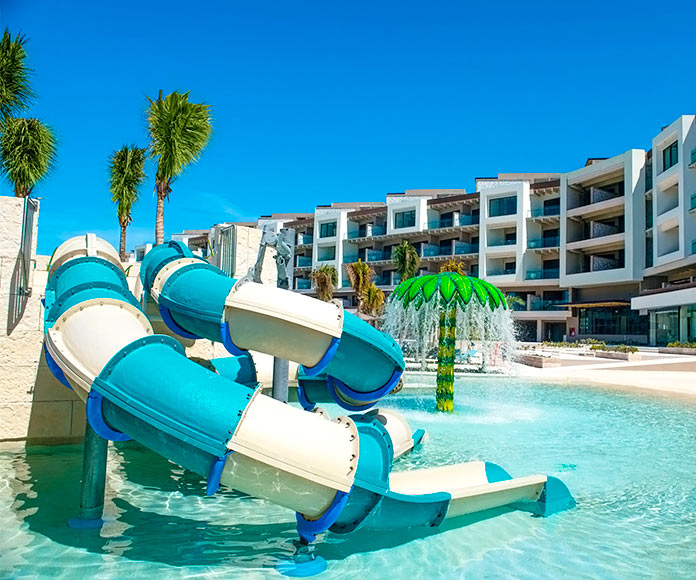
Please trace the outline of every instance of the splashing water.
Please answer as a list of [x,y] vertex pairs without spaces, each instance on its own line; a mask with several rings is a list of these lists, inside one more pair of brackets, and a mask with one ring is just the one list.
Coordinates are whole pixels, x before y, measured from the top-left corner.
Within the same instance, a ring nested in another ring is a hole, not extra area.
[[[515,338],[515,325],[510,309],[498,308],[491,310],[488,305],[481,305],[477,300],[471,300],[464,309],[456,306],[456,328],[457,348],[462,355],[475,349],[481,372],[509,371],[517,348],[517,342]],[[442,307],[437,301],[425,302],[418,308],[404,307],[402,301],[391,298],[387,305],[383,330],[395,338],[406,354],[412,356],[421,363],[421,369],[425,370],[428,353],[437,352],[438,332]]]

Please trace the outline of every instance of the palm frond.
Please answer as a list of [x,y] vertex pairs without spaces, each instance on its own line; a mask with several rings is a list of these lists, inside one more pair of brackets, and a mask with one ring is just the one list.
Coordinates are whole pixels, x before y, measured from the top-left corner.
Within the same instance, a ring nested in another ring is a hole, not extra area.
[[15,196],[24,197],[31,194],[34,187],[50,170],[55,162],[56,142],[52,130],[37,119],[7,117],[3,125],[3,130],[0,136],[0,174],[4,175],[14,186]]
[[9,31],[5,29],[0,44],[0,122],[4,122],[9,117],[26,110],[34,95],[29,82],[29,78],[31,71],[25,64],[26,53],[25,46],[27,42],[27,36],[18,33],[13,39]]

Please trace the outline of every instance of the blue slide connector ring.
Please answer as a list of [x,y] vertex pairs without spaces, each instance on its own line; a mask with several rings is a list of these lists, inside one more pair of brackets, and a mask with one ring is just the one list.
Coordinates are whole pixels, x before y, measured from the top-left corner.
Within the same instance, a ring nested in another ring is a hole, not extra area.
[[315,376],[323,371],[329,364],[333,358],[340,344],[340,337],[332,337],[330,344],[326,351],[318,363],[311,367],[302,366],[304,373],[308,376]]
[[219,488],[221,476],[228,456],[234,451],[230,450],[222,456],[215,458],[211,466],[208,478],[208,481],[206,489],[206,495],[211,496],[215,494]]
[[229,353],[235,356],[240,356],[245,354],[249,351],[240,348],[235,345],[230,336],[229,331],[229,322],[226,321],[220,324],[220,335],[221,341],[226,349]]
[[337,491],[332,502],[318,520],[308,520],[300,513],[296,513],[298,533],[303,541],[310,543],[314,541],[317,534],[321,533],[327,530],[335,523],[346,504],[349,498],[352,489],[348,492]]
[[86,413],[88,422],[94,431],[101,437],[108,440],[117,441],[127,441],[131,438],[122,433],[111,428],[104,420],[102,407],[103,401],[103,395],[92,388],[89,393],[86,405]]
[[396,368],[388,381],[381,387],[375,391],[367,392],[359,392],[352,389],[347,386],[341,381],[333,377],[334,380],[339,391],[346,396],[356,401],[365,402],[370,402],[378,400],[392,391],[397,385],[402,375],[402,371]]
[[297,389],[297,393],[298,401],[302,407],[306,411],[313,411],[316,407],[316,403],[309,400],[300,381],[298,381]]
[[202,338],[194,334],[188,332],[179,326],[173,319],[170,314],[169,309],[159,304],[159,310],[163,321],[169,330],[184,338],[193,340],[197,340]]
[[52,357],[48,351],[44,343],[44,350],[46,362],[49,369],[55,378],[62,384],[69,389],[73,390],[64,373]]

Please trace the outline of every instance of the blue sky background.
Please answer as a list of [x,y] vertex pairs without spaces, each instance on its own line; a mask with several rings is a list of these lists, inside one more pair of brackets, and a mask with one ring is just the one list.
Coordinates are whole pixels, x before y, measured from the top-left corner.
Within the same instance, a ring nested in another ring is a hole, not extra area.
[[[118,244],[118,225],[108,190],[107,159],[111,151],[128,142],[146,146],[145,99],[161,90],[191,91],[191,99],[212,105],[214,135],[200,161],[176,181],[164,214],[167,234],[277,211],[309,211],[320,202],[383,200],[386,193],[414,188],[474,188],[474,177],[521,171],[566,171],[582,166],[587,156],[611,156],[632,147],[649,148],[651,137],[677,116],[696,112],[696,55],[692,32],[696,9],[687,3],[527,2],[292,1],[217,2],[0,0],[0,24],[30,36],[29,57],[38,98],[30,113],[54,127],[59,141],[57,168],[35,190],[43,199],[40,220],[39,252],[48,253],[64,238],[90,229]],[[129,246],[154,239],[153,169],[151,165],[129,232]],[[11,194],[10,184],[0,181],[0,194]]]

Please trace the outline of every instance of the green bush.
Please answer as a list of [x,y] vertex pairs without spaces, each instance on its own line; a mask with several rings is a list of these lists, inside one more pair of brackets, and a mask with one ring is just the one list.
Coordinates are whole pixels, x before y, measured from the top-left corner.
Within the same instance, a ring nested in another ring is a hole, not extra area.
[[693,343],[677,341],[667,343],[667,347],[674,348],[696,348],[696,342]]
[[595,344],[590,347],[591,350],[596,351],[612,352],[627,353],[634,353],[638,352],[638,348],[634,346],[628,345],[623,344],[614,346],[607,346],[603,343],[601,344]]

